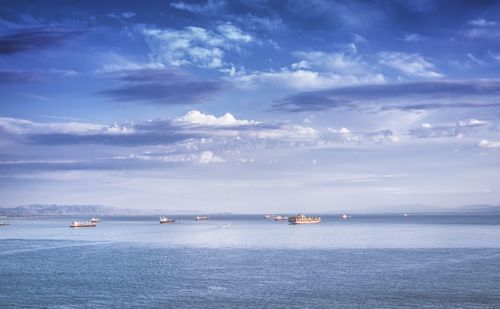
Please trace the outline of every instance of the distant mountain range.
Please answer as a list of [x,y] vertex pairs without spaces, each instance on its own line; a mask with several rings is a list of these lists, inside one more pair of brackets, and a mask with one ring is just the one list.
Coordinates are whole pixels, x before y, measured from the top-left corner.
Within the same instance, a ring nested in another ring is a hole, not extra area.
[[500,213],[500,205],[491,205],[483,204],[480,204],[476,205],[469,205],[461,208],[463,212],[471,212],[490,213]]
[[47,205],[35,204],[33,205],[26,205],[9,208],[0,208],[0,215],[7,216],[69,216],[73,215],[98,216],[127,215],[138,215],[143,213],[136,210],[120,209],[105,206],[95,205]]
[[447,208],[418,204],[409,204],[405,205],[380,206],[375,208],[357,211],[352,211],[353,213],[357,212],[366,213],[500,213],[500,205],[492,205],[484,204],[470,205],[459,207],[451,208]]
[[[20,216],[24,217],[35,216],[117,216],[150,215],[173,214],[179,215],[184,214],[195,214],[200,212],[192,210],[170,210],[148,209],[124,209],[98,205],[52,205],[35,204],[31,205],[26,205],[8,208],[6,207],[0,207],[0,216]],[[406,205],[387,207],[380,207],[376,209],[372,209],[367,211],[353,211],[351,212],[378,213],[450,213],[500,213],[500,205],[493,205],[480,204],[476,205],[470,205],[457,208],[441,208],[423,205]]]

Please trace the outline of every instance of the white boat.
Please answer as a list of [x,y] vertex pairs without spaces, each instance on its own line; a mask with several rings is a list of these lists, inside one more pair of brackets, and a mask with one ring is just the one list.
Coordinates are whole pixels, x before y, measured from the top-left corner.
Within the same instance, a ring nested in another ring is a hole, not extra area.
[[167,217],[161,216],[160,219],[160,224],[164,224],[173,223],[175,222],[175,220]]
[[96,223],[101,222],[101,219],[99,218],[92,217],[90,221]]
[[408,213],[404,213],[403,216],[406,217],[410,216]]
[[0,222],[0,226],[6,226],[11,225],[9,223],[5,222]]
[[274,220],[279,221],[285,221],[289,219],[289,217],[285,216],[277,215],[274,219]]
[[344,220],[350,220],[352,217],[349,215],[344,213],[344,214],[341,215],[341,219]]
[[275,219],[277,215],[273,214],[266,214],[265,217],[267,219]]
[[207,220],[210,218],[207,216],[196,216],[195,215],[194,220],[199,221],[203,220]]
[[87,221],[72,221],[70,225],[70,227],[74,228],[85,227],[96,227],[96,223],[95,222]]

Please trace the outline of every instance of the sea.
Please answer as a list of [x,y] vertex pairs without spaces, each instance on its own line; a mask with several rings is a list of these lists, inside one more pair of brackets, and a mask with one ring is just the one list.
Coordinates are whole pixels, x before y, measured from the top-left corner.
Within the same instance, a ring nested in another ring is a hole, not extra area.
[[323,218],[320,224],[296,225],[265,219],[263,215],[212,215],[208,221],[194,221],[192,216],[174,216],[175,224],[159,224],[159,217],[106,217],[94,228],[69,228],[72,219],[89,219],[82,217],[41,218],[8,218],[9,226],[0,226],[0,308],[500,308],[500,214],[412,214],[406,217],[400,214],[353,214],[351,220],[341,220],[339,215],[319,215]]

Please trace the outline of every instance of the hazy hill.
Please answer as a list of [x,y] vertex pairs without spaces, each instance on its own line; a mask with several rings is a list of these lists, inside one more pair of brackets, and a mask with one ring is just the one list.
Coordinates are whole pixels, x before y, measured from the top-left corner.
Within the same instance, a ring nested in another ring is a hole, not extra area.
[[74,215],[97,216],[124,215],[130,215],[139,214],[139,211],[123,209],[119,209],[105,206],[95,205],[45,205],[36,204],[32,205],[26,205],[9,208],[0,208],[0,215],[7,216],[69,216]]
[[60,205],[54,204],[52,205],[36,204],[26,205],[9,208],[5,207],[4,208],[0,207],[0,216],[121,216],[144,215],[168,215],[195,214],[199,212],[192,210],[170,210],[148,209],[124,209],[98,205]]
[[462,211],[467,212],[471,212],[490,213],[500,213],[500,205],[491,205],[483,204],[479,204],[477,205],[470,205],[462,207]]

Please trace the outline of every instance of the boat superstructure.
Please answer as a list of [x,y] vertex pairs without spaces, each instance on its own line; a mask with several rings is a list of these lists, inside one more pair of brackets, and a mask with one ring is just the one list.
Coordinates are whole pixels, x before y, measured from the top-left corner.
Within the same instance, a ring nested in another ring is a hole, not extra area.
[[76,228],[77,227],[96,227],[96,223],[95,222],[87,221],[72,221],[70,225],[70,227]]
[[288,221],[292,224],[313,224],[322,222],[320,217],[308,217],[302,214],[298,214],[297,216],[293,216],[289,217]]
[[160,219],[160,224],[164,224],[173,223],[175,222],[175,220],[167,217],[161,216]]

